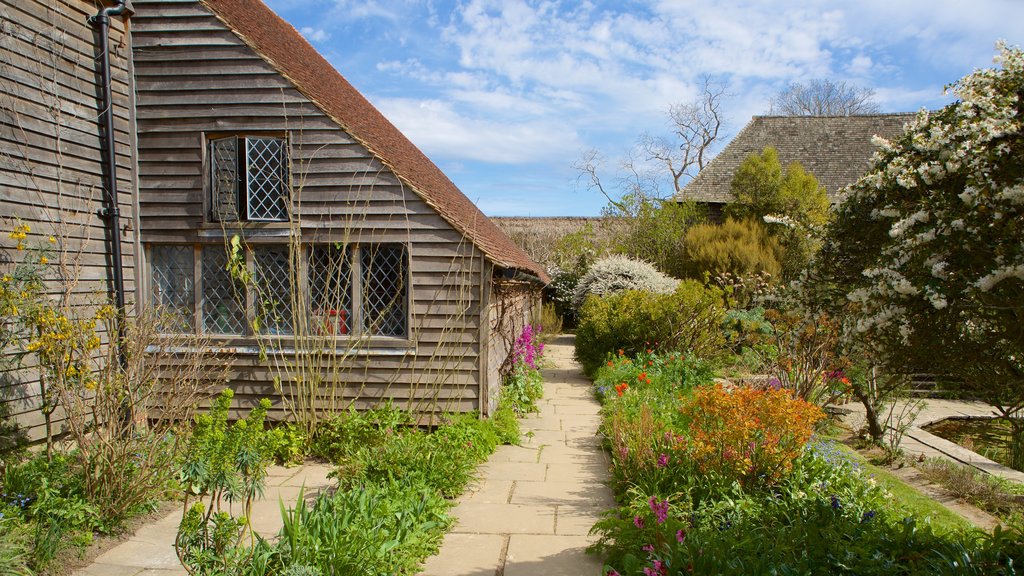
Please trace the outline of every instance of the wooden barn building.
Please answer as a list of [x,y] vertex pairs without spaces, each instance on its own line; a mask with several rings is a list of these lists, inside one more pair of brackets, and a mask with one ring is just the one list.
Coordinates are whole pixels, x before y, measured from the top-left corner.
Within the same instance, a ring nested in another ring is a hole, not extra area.
[[[477,410],[486,415],[494,409],[510,345],[539,305],[538,292],[548,280],[543,269],[518,248],[415,146],[334,69],[299,33],[258,0],[133,0],[129,3],[61,0],[0,0],[6,34],[0,42],[3,73],[0,144],[19,153],[3,157],[4,211],[43,235],[56,234],[69,255],[86,265],[78,291],[83,297],[116,293],[113,270],[121,271],[128,310],[161,310],[161,331],[211,351],[211,369],[228,362],[227,382],[245,405],[265,396],[275,399],[276,415],[283,418],[291,386],[314,384],[324,408],[369,407],[390,399],[397,406],[422,413]],[[94,61],[101,50],[87,16],[106,6],[109,13],[114,156],[120,222],[112,233],[105,147],[104,106]],[[29,370],[7,373],[0,398],[28,426],[38,425],[39,389]],[[111,258],[114,242],[121,244],[121,262]]]

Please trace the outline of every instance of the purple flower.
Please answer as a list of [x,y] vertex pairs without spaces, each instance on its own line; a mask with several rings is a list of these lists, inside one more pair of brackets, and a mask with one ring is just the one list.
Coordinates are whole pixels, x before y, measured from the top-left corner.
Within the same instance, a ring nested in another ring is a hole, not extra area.
[[677,542],[681,543],[684,542],[684,541],[686,537],[686,533],[683,529],[679,529],[676,533],[676,538]]
[[668,514],[668,500],[659,500],[653,496],[648,501],[650,509],[655,516],[658,524],[662,524],[667,520]]
[[657,468],[663,468],[667,467],[669,460],[669,456],[663,453],[658,456],[657,462]]
[[650,553],[654,551],[654,546],[650,544],[646,544],[641,547],[642,551]]
[[777,390],[781,389],[782,382],[776,377],[772,377],[768,382],[768,386],[773,390]]
[[641,529],[645,528],[644,527],[644,519],[639,516],[635,516],[633,522],[636,528]]
[[839,510],[841,508],[841,504],[840,500],[837,495],[832,495],[830,498],[830,503],[831,507],[835,510]]

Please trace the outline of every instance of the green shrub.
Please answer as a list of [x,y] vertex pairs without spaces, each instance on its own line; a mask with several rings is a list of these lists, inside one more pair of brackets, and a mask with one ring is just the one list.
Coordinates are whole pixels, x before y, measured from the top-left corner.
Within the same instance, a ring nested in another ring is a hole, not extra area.
[[268,439],[274,462],[285,467],[297,466],[303,463],[309,443],[304,430],[292,422],[274,427],[268,431]]
[[499,399],[497,408],[491,417],[489,422],[493,427],[500,443],[511,445],[519,444],[521,437],[519,421],[516,411],[509,397],[503,395]]
[[748,276],[760,273],[767,273],[774,277],[779,276],[781,269],[780,261],[782,249],[778,241],[766,232],[763,225],[752,219],[734,220],[728,217],[723,224],[700,224],[692,227],[686,232],[684,257],[686,274],[691,278],[702,279],[707,275],[726,273],[741,276]]
[[563,318],[559,313],[554,302],[547,302],[542,305],[539,319],[536,323],[541,329],[539,337],[541,342],[549,342],[563,331]]
[[725,312],[722,291],[713,287],[705,287],[696,281],[688,280],[680,283],[673,293],[663,294],[638,291],[629,291],[604,297],[589,296],[581,309],[576,338],[576,356],[589,376],[606,361],[609,354],[620,349],[627,355],[633,355],[650,348],[665,350],[680,350],[686,354],[706,358],[717,358],[724,349],[724,338],[720,326]]
[[649,263],[624,256],[616,255],[598,260],[579,281],[573,295],[573,306],[578,310],[589,295],[605,296],[630,290],[639,290],[662,294],[672,292],[678,284],[677,280],[665,275]]

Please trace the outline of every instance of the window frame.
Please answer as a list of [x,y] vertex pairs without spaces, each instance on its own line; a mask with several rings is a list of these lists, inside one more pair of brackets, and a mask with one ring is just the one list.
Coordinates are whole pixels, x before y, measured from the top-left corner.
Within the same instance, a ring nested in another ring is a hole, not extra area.
[[[263,224],[276,224],[292,222],[291,160],[292,152],[290,140],[286,132],[274,131],[246,131],[244,132],[212,132],[204,133],[203,155],[204,163],[204,222],[219,224],[229,222]],[[284,194],[282,218],[263,218],[252,214],[250,191],[251,180],[250,167],[250,140],[271,139],[280,142],[280,186]],[[218,179],[216,173],[218,166],[214,149],[217,143],[234,139],[235,158],[232,185],[233,183],[234,210],[228,218],[221,214],[218,208],[219,202],[216,196]]]
[[[349,266],[349,308],[347,333],[333,333],[333,339],[338,342],[368,340],[375,344],[411,345],[412,306],[411,259],[408,244],[391,242],[345,244],[344,248]],[[243,333],[235,334],[208,331],[206,319],[206,281],[203,267],[205,250],[226,250],[224,243],[194,242],[190,243],[150,242],[143,246],[147,261],[145,266],[146,306],[155,306],[155,262],[152,257],[154,248],[166,246],[189,246],[193,249],[192,292],[194,300],[191,307],[190,332],[159,332],[164,336],[184,335],[205,337],[224,342],[254,342],[260,337],[287,341],[295,338],[294,327],[287,333],[253,333],[253,326],[258,305],[256,292],[246,285],[243,296],[238,301],[243,307],[244,324]],[[364,273],[362,263],[364,249],[383,246],[396,247],[401,250],[403,268],[401,305],[404,333],[393,335],[374,333],[367,329],[364,319]],[[306,304],[310,307],[310,320],[314,321],[312,306],[310,267],[312,250],[320,247],[336,245],[327,241],[300,244],[299,275]],[[245,266],[250,275],[255,275],[255,252],[262,248],[288,248],[288,244],[279,242],[252,242],[245,247]],[[307,336],[324,337],[324,333]]]

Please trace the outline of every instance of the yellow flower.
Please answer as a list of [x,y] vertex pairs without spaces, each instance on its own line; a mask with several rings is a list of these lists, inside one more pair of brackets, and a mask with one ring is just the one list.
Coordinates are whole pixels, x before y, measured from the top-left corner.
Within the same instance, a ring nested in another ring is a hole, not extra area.
[[15,248],[18,250],[24,250],[25,246],[23,242],[19,241]]
[[40,264],[46,265],[49,261],[47,257],[45,256],[41,256],[40,259]]
[[48,237],[48,240],[50,244],[56,244],[57,240],[56,240],[55,236],[52,235]]
[[6,283],[11,281],[13,279],[8,275],[4,275],[2,279],[3,282]]

